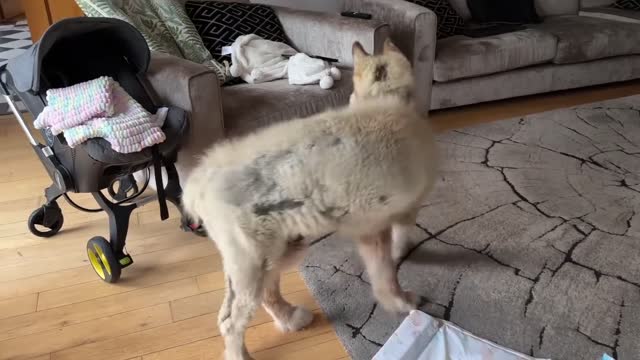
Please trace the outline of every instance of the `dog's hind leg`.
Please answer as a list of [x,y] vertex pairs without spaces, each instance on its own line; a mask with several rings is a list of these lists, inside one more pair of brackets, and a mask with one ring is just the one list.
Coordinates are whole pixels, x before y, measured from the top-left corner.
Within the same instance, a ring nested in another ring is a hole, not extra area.
[[225,297],[218,316],[218,325],[225,344],[225,360],[248,360],[252,359],[247,351],[244,340],[245,330],[260,302],[263,291],[265,268],[265,263],[249,259],[245,256],[232,256],[232,254],[223,254],[227,284]]
[[387,229],[377,234],[359,238],[357,242],[360,255],[363,260],[370,279],[371,279],[374,296],[378,301],[387,311],[396,312],[408,312],[416,308],[417,300],[416,295],[402,290],[398,282],[397,273],[394,262],[391,255],[391,229]]
[[413,228],[415,227],[418,210],[417,208],[397,218],[392,225],[392,241],[391,250],[392,258],[396,264],[404,257],[406,256],[409,251],[414,245],[414,241],[418,240],[410,238]]
[[267,312],[271,315],[274,320],[277,327],[284,332],[291,332],[301,330],[310,324],[313,320],[313,314],[308,310],[300,306],[295,306],[286,301],[283,297],[280,290],[280,274],[279,269],[273,269],[265,276],[265,286],[263,298],[263,306]]

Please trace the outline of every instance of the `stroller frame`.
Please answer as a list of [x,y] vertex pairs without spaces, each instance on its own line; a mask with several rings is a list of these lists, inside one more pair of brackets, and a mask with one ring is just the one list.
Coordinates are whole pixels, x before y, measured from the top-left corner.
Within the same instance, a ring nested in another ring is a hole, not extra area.
[[[43,91],[53,86],[38,84],[40,74],[27,82],[22,77],[19,84],[11,71],[37,71],[24,66],[25,61],[16,60],[0,67],[0,89],[12,112],[28,139],[32,148],[45,168],[53,183],[44,190],[46,202],[31,213],[28,222],[29,231],[39,237],[51,237],[59,232],[65,222],[62,210],[56,201],[63,196],[73,208],[83,211],[94,212],[105,211],[109,220],[109,241],[101,236],[93,236],[87,243],[87,255],[96,274],[105,282],[114,283],[120,279],[122,269],[133,264],[133,259],[125,248],[131,214],[135,209],[155,200],[159,200],[161,221],[168,218],[167,200],[181,210],[180,198],[182,191],[175,165],[181,137],[188,129],[188,114],[179,108],[170,108],[163,129],[169,132],[164,143],[141,152],[122,157],[116,153],[102,140],[77,150],[69,147],[59,134],[54,136],[48,129],[39,130],[44,142],[38,141],[14,101],[14,96],[19,97],[35,118],[47,103]],[[116,48],[124,45],[125,58],[115,53],[116,58],[106,61],[123,61],[128,70],[122,70],[123,79],[139,97],[140,103],[148,110],[157,109],[144,78],[149,59],[149,50],[141,34],[132,26],[121,20],[104,18],[69,18],[52,25],[43,36],[43,40],[48,34],[54,41],[65,35],[65,31],[71,31],[69,38],[73,39],[74,31],[82,36],[96,28],[104,36],[105,30],[117,37],[110,39]],[[90,193],[101,208],[97,209],[87,209],[77,204],[68,196],[69,192]],[[38,42],[26,54],[39,61],[44,54],[52,48],[51,42],[44,44]],[[141,196],[146,189],[149,181],[152,167],[156,181],[157,194]],[[148,171],[144,186],[140,190],[133,174],[142,170]],[[182,215],[181,229],[203,235],[186,218]],[[109,152],[104,156],[116,156],[112,161],[101,158],[102,151]],[[163,185],[162,168],[167,174],[166,186]],[[97,73],[92,70],[90,75],[79,73],[83,76],[95,77]],[[103,193],[104,188],[108,190],[108,196]],[[133,72],[128,66],[138,70]],[[75,78],[75,82],[84,80]],[[39,226],[47,228],[42,231]]]
[[[85,209],[70,201],[71,206],[79,210],[92,212],[103,211],[107,213],[109,221],[109,241],[100,236],[96,236],[90,239],[87,245],[88,256],[95,271],[105,282],[114,283],[119,280],[122,269],[133,264],[133,259],[125,250],[126,240],[131,215],[134,210],[158,199],[158,195],[153,194],[142,197],[138,196],[146,189],[138,190],[134,178],[130,175],[125,178],[118,179],[119,187],[116,191],[114,182],[108,191],[114,201],[110,200],[103,192],[99,191],[91,193],[101,210]],[[51,185],[44,190],[46,201],[41,207],[33,211],[29,218],[28,223],[29,230],[35,235],[41,237],[51,237],[59,232],[64,222],[62,210],[56,201],[63,196],[69,201],[67,194],[70,178],[66,170],[60,163],[50,147],[37,141],[15,103],[4,81],[0,81],[4,97],[10,109],[29,141],[32,148],[45,167],[52,181]],[[180,196],[182,192],[174,162],[164,162],[164,167],[167,172],[168,181],[164,190],[167,200],[180,209]],[[193,230],[184,218],[180,227],[187,232]],[[133,189],[137,194],[127,198],[127,193]],[[44,231],[38,230],[37,225],[44,226],[50,230]],[[1,66],[0,73],[4,72],[4,66]]]

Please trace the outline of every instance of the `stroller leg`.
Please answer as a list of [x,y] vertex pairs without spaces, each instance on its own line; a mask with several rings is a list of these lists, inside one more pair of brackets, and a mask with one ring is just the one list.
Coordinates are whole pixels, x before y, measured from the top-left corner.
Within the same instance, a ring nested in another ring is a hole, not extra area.
[[60,189],[55,183],[45,189],[45,193],[46,201],[47,204],[50,204],[54,202],[61,196],[65,193],[61,190]]
[[56,201],[64,193],[55,183],[45,189],[45,194],[46,200],[45,204],[33,211],[28,220],[28,227],[31,233],[39,237],[50,237],[58,233],[63,225],[64,219],[61,208],[58,205]]
[[123,268],[132,264],[132,260],[130,256],[124,253],[124,248],[128,231],[129,222],[131,214],[137,206],[137,204],[117,205],[108,200],[101,192],[94,192],[92,194],[100,206],[108,215],[109,220],[110,236],[109,243],[114,255],[121,266]]

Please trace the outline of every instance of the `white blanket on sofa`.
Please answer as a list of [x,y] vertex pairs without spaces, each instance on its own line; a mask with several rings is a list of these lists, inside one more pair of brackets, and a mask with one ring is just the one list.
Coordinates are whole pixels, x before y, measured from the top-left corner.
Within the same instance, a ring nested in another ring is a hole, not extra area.
[[340,80],[340,71],[323,60],[309,57],[308,55],[298,52],[287,44],[266,40],[254,34],[239,36],[230,47],[225,50],[231,54],[232,64],[229,70],[232,76],[241,78],[248,83],[252,84],[266,82],[284,78],[288,78],[291,85],[319,84],[323,88],[327,89],[332,87],[335,80]]

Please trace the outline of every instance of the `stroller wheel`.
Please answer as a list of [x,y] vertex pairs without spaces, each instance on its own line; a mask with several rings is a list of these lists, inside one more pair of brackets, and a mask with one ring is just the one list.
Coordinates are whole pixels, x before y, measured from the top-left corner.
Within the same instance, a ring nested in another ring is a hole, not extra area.
[[[55,201],[49,204],[46,204],[39,208],[33,211],[28,220],[28,227],[31,233],[39,237],[50,237],[58,233],[62,227],[64,222],[64,218],[61,210]],[[42,231],[41,228],[47,229]]]
[[97,236],[90,239],[87,244],[87,255],[94,270],[101,279],[108,283],[114,283],[119,280],[121,273],[121,267],[114,254],[109,243],[104,237]]

